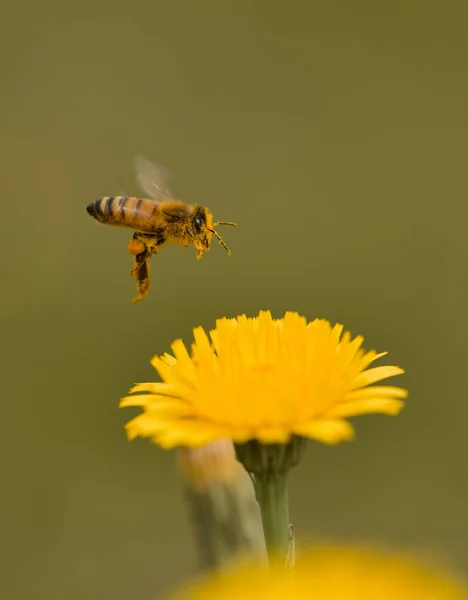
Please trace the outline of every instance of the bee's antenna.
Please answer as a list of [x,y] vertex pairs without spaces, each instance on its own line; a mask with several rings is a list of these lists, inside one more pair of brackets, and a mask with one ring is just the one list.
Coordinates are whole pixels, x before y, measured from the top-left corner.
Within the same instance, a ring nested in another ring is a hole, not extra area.
[[237,226],[237,223],[233,222],[215,222],[213,225],[213,227],[220,225]]
[[[229,249],[226,245],[224,241],[215,229],[209,229],[209,231],[213,233],[217,238],[219,242],[224,248],[229,256],[231,255],[231,251]],[[215,225],[220,224],[222,223],[218,223]]]

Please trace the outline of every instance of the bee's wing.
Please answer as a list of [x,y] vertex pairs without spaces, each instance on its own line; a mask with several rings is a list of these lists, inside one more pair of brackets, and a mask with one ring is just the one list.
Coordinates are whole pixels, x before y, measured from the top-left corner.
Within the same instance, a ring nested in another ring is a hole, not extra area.
[[134,162],[137,180],[142,190],[151,198],[159,202],[165,200],[173,198],[169,183],[170,175],[168,171],[163,167],[154,163],[145,157],[137,155]]

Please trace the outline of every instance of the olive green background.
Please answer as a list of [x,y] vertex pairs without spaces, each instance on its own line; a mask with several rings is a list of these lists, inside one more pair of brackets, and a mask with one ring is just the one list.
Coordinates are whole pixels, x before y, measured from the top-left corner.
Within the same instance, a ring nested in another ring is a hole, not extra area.
[[[334,448],[313,444],[292,478],[291,509],[299,540],[311,534],[337,539],[372,541],[437,557],[468,573],[467,478],[466,307],[467,290],[468,10],[465,2],[402,1],[394,2],[209,0],[29,2],[2,5],[0,119],[2,221],[2,450],[0,592],[2,600],[162,598],[195,571],[195,552],[173,456],[143,441],[128,444],[122,426],[135,413],[116,406],[133,382],[153,379],[150,356],[165,351],[176,336],[190,341],[194,325],[213,326],[216,318],[271,309],[276,317],[289,310],[342,322],[355,334],[363,333],[366,347],[389,351],[388,363],[402,365],[408,372],[397,381],[411,390],[406,410],[397,418],[378,416],[356,418],[357,440]],[[170,168],[178,198],[207,205],[218,219],[238,221],[238,228],[221,230],[233,252],[230,259],[218,244],[198,262],[193,249],[166,247],[152,261],[152,292],[145,302],[131,304],[135,292],[126,245],[131,232],[98,224],[85,213],[86,204],[103,195],[138,194],[131,161],[138,152]]]

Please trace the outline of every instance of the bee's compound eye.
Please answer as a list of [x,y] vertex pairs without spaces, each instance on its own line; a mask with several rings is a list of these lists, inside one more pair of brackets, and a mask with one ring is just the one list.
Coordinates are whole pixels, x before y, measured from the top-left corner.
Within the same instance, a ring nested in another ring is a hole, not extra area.
[[196,216],[195,216],[193,220],[193,224],[198,234],[199,233],[200,233],[203,223],[203,222],[200,216],[198,215]]

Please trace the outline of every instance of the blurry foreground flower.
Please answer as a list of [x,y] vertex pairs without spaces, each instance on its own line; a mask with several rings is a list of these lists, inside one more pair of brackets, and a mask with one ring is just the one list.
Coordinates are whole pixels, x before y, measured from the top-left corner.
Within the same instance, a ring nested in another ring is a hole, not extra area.
[[229,438],[238,444],[254,439],[264,443],[286,443],[294,435],[334,444],[353,437],[353,427],[344,418],[367,413],[397,414],[403,406],[401,399],[406,397],[406,391],[399,387],[370,385],[403,372],[398,366],[367,367],[386,353],[366,352],[361,349],[363,339],[360,335],[352,340],[349,332],[343,333],[343,325],[331,326],[328,321],[317,319],[309,323],[296,313],[286,313],[283,319],[274,320],[269,312],[261,312],[257,318],[238,317],[234,319],[221,318],[209,337],[201,327],[194,329],[195,341],[190,355],[181,339],[171,345],[173,353],[153,358],[152,363],[162,379],[162,383],[147,383],[136,385],[131,391],[132,395],[121,400],[121,406],[140,406],[145,411],[127,424],[129,439],[139,436],[148,437],[165,448],[178,446],[199,447],[220,438]]
[[205,493],[213,483],[221,483],[230,485],[235,478],[237,471],[240,466],[236,460],[234,448],[231,441],[226,439],[222,439],[202,447],[193,449],[184,447],[181,447],[178,452],[178,463],[182,474],[190,487],[198,493]]
[[222,570],[235,561],[247,558],[266,561],[266,551],[261,518],[250,479],[240,463],[236,459],[234,448],[231,440],[221,439],[200,448],[179,448],[177,452],[179,467],[185,482],[185,493],[190,511],[201,567],[210,570]]
[[273,600],[467,600],[468,590],[463,583],[447,573],[404,557],[365,549],[323,546],[300,555],[293,576],[283,568],[273,568],[270,573],[261,566],[243,566],[225,574],[208,579],[172,597],[173,600],[260,600],[264,599]]
[[289,312],[281,319],[273,319],[270,312],[261,312],[255,319],[240,316],[235,319],[221,318],[208,336],[201,327],[194,329],[194,340],[190,354],[181,340],[176,340],[171,346],[173,353],[153,358],[152,363],[162,379],[161,383],[137,384],[121,402],[121,406],[140,406],[144,412],[126,424],[130,440],[138,436],[149,437],[164,448],[180,446],[197,448],[222,438],[230,439],[235,443],[237,456],[248,472],[253,475],[257,499],[260,505],[265,539],[270,556],[280,549],[285,557],[291,549],[287,496],[287,472],[299,462],[305,439],[311,438],[324,443],[335,444],[353,437],[354,429],[345,418],[367,413],[397,414],[402,409],[406,391],[400,387],[371,385],[404,372],[396,366],[368,367],[385,354],[361,350],[362,336],[354,338],[339,325],[331,326],[328,321],[317,319],[309,323],[296,313]]

